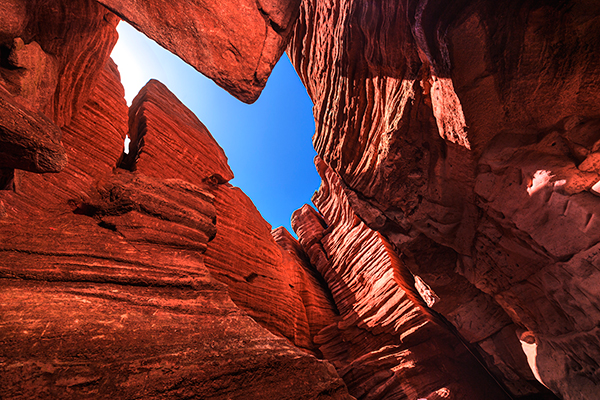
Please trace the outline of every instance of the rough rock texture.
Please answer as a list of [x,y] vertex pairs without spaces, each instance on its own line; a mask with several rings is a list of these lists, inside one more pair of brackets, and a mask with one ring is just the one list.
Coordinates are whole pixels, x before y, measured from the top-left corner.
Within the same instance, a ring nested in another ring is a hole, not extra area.
[[60,141],[63,132],[42,113],[23,109],[10,95],[0,88],[0,116],[1,120],[0,131],[0,139],[1,153],[0,167],[8,169],[18,169],[36,172],[57,172],[63,169],[67,162],[66,153]]
[[[355,397],[368,399],[529,398],[597,399],[600,391],[600,82],[600,4],[594,0],[380,0],[266,0],[217,3],[212,1],[6,0],[0,5],[0,398],[351,398],[333,366],[313,356],[330,359]],[[152,80],[127,110],[115,65],[107,60],[116,38],[117,17],[109,8],[246,102],[255,101],[285,46],[315,105],[317,165],[325,181],[314,200],[321,214],[306,205],[293,218],[301,244],[282,228],[272,231],[245,194],[227,183],[232,177],[225,155],[203,125],[161,84]],[[132,138],[130,153],[122,152],[125,134]]]
[[[129,131],[132,140],[129,153],[119,163],[126,167],[132,162],[131,169],[146,176],[179,179],[198,185],[207,184],[214,198],[218,230],[205,255],[205,264],[215,278],[228,285],[231,298],[253,318],[274,333],[286,337],[297,346],[315,352],[316,348],[311,338],[337,314],[316,276],[315,270],[303,259],[302,251],[297,242],[292,254],[280,248],[272,236],[270,225],[264,220],[251,201],[241,190],[227,183],[233,176],[224,153],[201,122],[160,82],[152,80],[140,92],[133,101],[129,111],[130,119]],[[290,246],[294,246],[293,237],[279,230],[278,237]],[[195,168],[181,168],[192,164]]]
[[241,100],[250,103],[255,101],[264,87],[273,68],[287,46],[292,28],[298,16],[300,0],[229,0],[225,1],[203,0],[191,0],[172,2],[163,0],[155,1],[146,1],[98,0],[136,28],[161,45],[178,56]]
[[115,29],[119,19],[109,11],[92,0],[73,1],[55,0],[29,0],[15,1],[11,0],[4,8],[3,21],[12,21],[0,27],[0,45],[3,49],[0,73],[0,83],[25,107],[43,112],[60,127],[68,124],[73,116],[85,103],[104,64],[108,61],[110,53],[118,37]]
[[[205,128],[183,108],[171,120],[158,113],[152,119],[146,114],[153,106],[164,109],[183,107],[165,87],[151,81],[131,110],[129,126],[139,131],[142,124],[146,133],[137,137],[139,170],[115,169],[122,159],[123,141],[127,128],[127,109],[115,64],[107,63],[90,99],[67,127],[63,138],[70,162],[61,173],[49,176],[19,171],[12,190],[0,191],[2,206],[0,222],[0,293],[0,398],[117,398],[298,399],[351,399],[344,384],[332,366],[292,346],[287,339],[271,334],[232,301],[227,287],[212,277],[202,255],[218,231],[214,186],[222,184],[200,178],[227,175],[226,157]],[[187,159],[169,156],[170,147],[163,148],[163,153],[151,152],[158,134],[168,128],[181,130],[178,150],[207,148],[201,171],[187,168]],[[189,175],[169,176],[174,172],[188,169],[192,182],[184,180]],[[150,168],[151,162],[160,162],[162,169]],[[138,145],[146,137],[147,148]],[[181,129],[187,123],[189,136]]]
[[600,356],[598,275],[600,268],[597,252],[600,236],[597,226],[600,180],[597,160],[600,110],[597,94],[600,88],[600,6],[594,1],[521,2],[408,0],[402,1],[305,0],[288,52],[315,105],[316,132],[313,140],[318,154],[343,180],[352,209],[363,221],[390,241],[434,306],[468,342],[477,343],[490,368],[515,396],[539,393],[543,390],[531,384],[534,376],[564,399],[596,398],[600,388],[598,361]]
[[[119,163],[122,168],[136,171],[147,176],[183,179],[193,183],[209,182],[213,184],[225,183],[234,177],[227,163],[227,159],[223,151],[206,128],[189,109],[182,104],[163,84],[155,80],[150,80],[135,97],[129,110],[129,130],[131,141],[128,154],[124,155]],[[165,165],[164,159],[173,160]]]
[[247,196],[240,189],[227,184],[217,186],[214,192],[219,230],[216,237],[210,244],[205,256],[206,265],[216,279],[228,285],[232,299],[254,319],[273,333],[286,337],[297,346],[318,354],[318,350],[313,341],[314,334],[336,317],[337,312],[319,282],[314,275],[313,268],[296,260],[276,243],[271,234],[271,226],[265,221]]
[[317,158],[317,169],[324,180],[313,200],[323,217],[307,205],[294,213],[292,222],[303,246],[331,289],[335,303],[340,312],[339,320],[322,330],[315,338],[325,358],[333,362],[348,386],[350,393],[358,399],[388,399],[392,398],[427,399],[447,398],[452,399],[508,399],[502,388],[495,383],[478,361],[452,332],[431,313],[411,288],[411,278],[389,244],[376,232],[367,227],[353,212],[337,175]]
[[117,39],[115,28],[119,18],[93,1],[24,0],[4,2],[0,9],[2,20],[0,27],[0,166],[3,170],[0,186],[5,187],[14,179],[14,168],[36,172],[56,172],[62,170],[67,163],[66,151],[61,145],[61,132],[59,128],[69,123],[76,112],[83,107]]
[[13,190],[0,192],[6,200],[7,217],[19,220],[23,215],[47,217],[48,212],[62,212],[76,208],[75,202],[85,198],[97,181],[112,173],[123,150],[123,142],[127,132],[127,107],[124,97],[124,92],[116,65],[110,60],[101,71],[98,83],[93,90],[90,99],[69,125],[62,128],[63,136],[62,144],[67,151],[70,161],[60,174],[35,174],[16,170]]

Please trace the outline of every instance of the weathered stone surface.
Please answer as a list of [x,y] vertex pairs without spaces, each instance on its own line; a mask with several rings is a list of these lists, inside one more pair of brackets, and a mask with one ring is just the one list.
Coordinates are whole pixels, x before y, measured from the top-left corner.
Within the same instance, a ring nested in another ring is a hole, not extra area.
[[0,89],[0,167],[25,170],[35,172],[57,172],[63,169],[67,162],[67,157],[60,140],[63,132],[43,114],[39,112],[31,112],[26,110],[13,100],[10,95]]
[[59,128],[69,123],[74,115],[83,105],[90,94],[93,86],[117,39],[116,30],[117,17],[91,0],[81,1],[48,1],[26,0],[4,2],[0,9],[2,21],[0,28],[0,146],[0,166],[7,169],[6,175],[13,176],[12,169],[20,169],[36,172],[56,172],[62,170],[68,161],[61,145],[61,132]]
[[350,393],[359,399],[420,398],[434,399],[439,398],[465,399],[484,398],[504,399],[508,397],[486,372],[459,339],[429,311],[412,288],[412,276],[394,253],[391,246],[376,232],[368,228],[354,213],[344,193],[339,177],[318,158],[316,166],[324,181],[313,199],[322,217],[307,205],[294,213],[292,222],[303,246],[331,289],[335,303],[340,312],[339,320],[322,330],[315,339],[320,345],[325,358],[333,362],[348,386]]
[[[334,368],[267,331],[231,300],[228,287],[214,279],[204,263],[203,253],[217,232],[214,187],[222,184],[204,177],[223,176],[229,171],[224,155],[205,128],[184,108],[170,121],[163,115],[147,116],[151,106],[173,107],[178,105],[166,88],[151,82],[131,114],[130,127],[138,128],[144,124],[145,134],[136,138],[140,167],[136,172],[115,168],[123,153],[123,141],[127,128],[127,111],[115,64],[111,62],[105,67],[89,101],[65,129],[64,143],[71,163],[60,173],[50,176],[20,172],[13,190],[0,191],[2,210],[0,217],[0,298],[0,398],[118,398],[297,399],[352,399]],[[161,152],[143,152],[139,142],[145,137],[149,151],[157,142],[152,140],[158,130],[182,129],[180,139],[196,150],[207,146],[203,168],[185,174],[188,159],[168,156],[169,146]],[[149,164],[160,161],[164,178]],[[267,240],[279,249],[269,233]]]
[[155,80],[150,80],[135,97],[129,110],[129,133],[131,140],[129,154],[124,154],[118,165],[123,168],[137,171],[147,176],[182,179],[197,184],[207,181],[215,184],[224,183],[232,179],[233,175],[227,163],[227,159],[223,151],[206,128],[190,110],[186,107],[161,83]]
[[279,227],[272,231],[272,235],[279,246],[285,250],[282,254],[283,258],[281,269],[295,272],[295,281],[292,285],[294,289],[302,299],[302,303],[304,307],[309,328],[308,337],[312,346],[308,350],[322,356],[321,352],[318,349],[318,345],[314,343],[314,339],[321,330],[339,318],[339,313],[336,308],[330,292],[326,283],[321,275],[311,263],[309,258],[300,244],[285,228]]
[[[483,1],[386,1],[380,2],[305,0],[288,52],[315,105],[316,132],[313,140],[318,153],[340,176],[354,211],[367,224],[392,242],[405,263],[440,300],[434,306],[467,340],[479,344],[489,365],[516,396],[541,391],[530,383],[533,375],[566,400],[598,391],[595,356],[588,357],[576,349],[584,336],[592,355],[600,342],[595,313],[575,313],[572,307],[595,308],[599,296],[578,279],[560,286],[553,283],[566,263],[574,262],[571,271],[596,279],[597,261],[592,254],[600,239],[596,226],[600,177],[597,167],[600,73],[598,3],[582,0],[547,3],[513,1],[498,3]],[[537,341],[537,357],[531,355],[532,342]],[[528,341],[515,341],[526,330]],[[590,264],[571,261],[584,256]],[[527,372],[524,355],[532,366]]]
[[168,50],[174,53],[242,101],[250,103],[255,101],[264,87],[272,69],[283,53],[288,43],[291,31],[299,11],[300,0],[263,0],[259,1],[239,0],[229,0],[223,3],[211,0],[190,0],[173,3],[165,0],[144,2],[113,0],[97,0]]
[[91,98],[68,126],[62,128],[62,143],[67,151],[70,161],[60,174],[47,174],[43,175],[17,171],[15,179],[15,191],[5,191],[0,193],[10,204],[14,205],[14,211],[8,210],[8,217],[18,220],[24,215],[47,215],[48,210],[71,210],[70,202],[78,202],[87,197],[95,182],[112,173],[123,151],[123,142],[127,133],[127,107],[124,97],[124,92],[116,65],[110,60],[101,71],[98,81],[91,94]]
[[3,398],[140,398],[273,399],[350,399],[332,367],[288,345],[285,340],[271,335],[243,313],[231,302],[224,287],[210,281],[199,284],[193,289],[160,283],[163,288],[104,283],[46,282],[3,279],[2,301],[12,304],[3,311],[2,337],[11,337],[11,342],[2,342],[2,366],[3,384],[0,390]]
[[247,196],[238,188],[225,184],[213,191],[219,229],[216,237],[210,244],[205,256],[206,265],[216,279],[226,284],[235,303],[247,312],[255,320],[272,332],[287,338],[298,347],[317,353],[319,348],[313,343],[313,334],[328,323],[322,319],[336,316],[335,310],[319,283],[302,264],[290,258],[289,254],[279,246],[271,236],[271,227],[261,216]]
[[116,26],[119,18],[92,0],[76,1],[54,0],[23,0],[11,6],[12,0],[3,7],[3,22],[0,37],[2,46],[7,50],[2,52],[2,66],[0,70],[0,84],[26,106],[44,113],[59,126],[67,125],[73,116],[85,103],[102,68],[109,58],[110,53],[117,39]]
[[[108,398],[116,395],[122,398],[178,398],[199,396],[203,398],[348,398],[343,383],[329,365],[290,346],[286,341],[267,332],[232,303],[225,287],[213,280],[204,265],[198,247],[185,246],[184,240],[176,246],[164,239],[164,234],[177,233],[173,228],[163,231],[158,238],[149,234],[155,226],[165,226],[169,211],[165,205],[167,197],[144,203],[153,214],[128,213],[96,225],[86,216],[69,215],[20,225],[21,229],[2,244],[2,322],[0,326],[2,342],[0,374],[4,383],[0,389],[3,398],[76,398],[87,397]],[[210,211],[210,196],[195,196],[196,203]],[[11,225],[2,224],[3,237],[8,237]],[[130,230],[140,230],[141,235],[131,236]],[[174,205],[179,204],[184,197],[175,199]],[[191,185],[187,184],[185,192],[189,193]],[[138,227],[132,221],[142,222]]]
[[[218,229],[205,254],[205,263],[214,278],[226,284],[233,301],[254,319],[275,334],[286,337],[297,346],[317,354],[318,350],[312,340],[314,334],[327,324],[329,318],[335,317],[335,311],[309,263],[303,263],[299,254],[290,254],[279,246],[271,235],[271,227],[262,217],[249,198],[239,189],[227,183],[233,176],[224,153],[204,126],[161,82],[151,80],[133,101],[129,112],[130,120],[129,130],[131,138],[130,153],[124,156],[120,164],[146,176],[181,179],[197,185],[208,185],[210,192],[213,196]],[[287,238],[281,233],[281,240],[292,240]],[[194,168],[183,168],[184,165],[194,165]],[[182,208],[188,204],[182,203]]]

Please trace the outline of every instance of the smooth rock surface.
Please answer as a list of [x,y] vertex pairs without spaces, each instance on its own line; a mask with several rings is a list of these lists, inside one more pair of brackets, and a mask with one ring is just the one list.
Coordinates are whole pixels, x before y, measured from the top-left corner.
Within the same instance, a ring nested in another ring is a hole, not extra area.
[[291,31],[299,11],[299,0],[263,0],[259,1],[237,0],[216,1],[212,0],[188,0],[175,3],[163,0],[144,1],[97,0],[159,44],[178,56],[242,101],[252,103],[258,98],[273,68],[283,53],[288,43]]

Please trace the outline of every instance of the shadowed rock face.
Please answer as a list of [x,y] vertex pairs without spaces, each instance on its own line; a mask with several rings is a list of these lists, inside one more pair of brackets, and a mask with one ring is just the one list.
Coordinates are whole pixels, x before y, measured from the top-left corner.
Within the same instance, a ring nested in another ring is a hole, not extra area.
[[325,358],[333,362],[348,386],[350,393],[357,398],[400,398],[505,399],[509,398],[455,335],[428,310],[413,287],[412,277],[385,239],[365,225],[352,210],[338,176],[318,158],[316,164],[323,181],[313,200],[321,215],[307,205],[293,214],[292,223],[304,248],[330,288],[336,305],[340,312],[339,320],[324,328],[315,338]]
[[61,145],[61,127],[69,124],[74,114],[83,107],[117,39],[115,28],[119,18],[92,0],[66,2],[57,0],[45,1],[31,0],[15,1],[11,0],[0,6],[2,21],[0,26],[0,168],[4,169],[5,180],[11,180],[14,168],[36,172],[57,172],[63,169],[67,162],[66,152]]
[[600,176],[596,161],[600,136],[598,90],[600,86],[599,5],[589,1],[526,2],[456,1],[383,1],[307,0],[302,3],[300,17],[288,52],[313,101],[317,128],[313,141],[318,154],[344,182],[353,211],[368,225],[390,241],[405,264],[440,300],[432,307],[450,321],[464,338],[479,346],[489,366],[515,396],[539,392],[531,383],[534,376],[563,398],[594,398],[599,389],[598,290],[587,282],[597,282],[600,266],[596,255],[600,234],[596,227],[599,203],[597,186]]

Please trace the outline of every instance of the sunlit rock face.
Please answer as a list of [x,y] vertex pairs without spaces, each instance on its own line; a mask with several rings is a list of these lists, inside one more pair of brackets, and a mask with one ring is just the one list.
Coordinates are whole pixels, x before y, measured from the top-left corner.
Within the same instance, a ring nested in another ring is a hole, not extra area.
[[[145,176],[163,179],[179,179],[195,185],[206,186],[213,197],[217,230],[204,255],[204,263],[215,279],[226,284],[233,301],[255,320],[275,334],[288,338],[296,346],[314,353],[319,352],[311,340],[318,331],[336,316],[336,312],[320,282],[315,278],[316,272],[309,263],[305,263],[298,243],[291,254],[278,245],[271,233],[271,227],[262,217],[250,199],[238,188],[227,183],[233,176],[224,153],[203,124],[160,82],[151,80],[134,99],[129,110],[130,153],[122,157],[119,164]],[[294,239],[280,229],[278,239],[294,247]],[[187,245],[191,245],[197,240],[191,237]],[[187,208],[179,213],[187,215]]]
[[[162,84],[152,80],[140,93],[128,111],[116,66],[110,60],[101,70],[96,85],[82,109],[62,131],[69,163],[60,173],[47,175],[18,171],[10,189],[0,191],[0,304],[0,398],[93,398],[328,399],[352,399],[333,366],[292,345],[313,350],[311,329],[317,330],[335,313],[313,271],[277,244],[267,228],[265,237],[253,238],[253,245],[277,250],[279,274],[298,287],[294,293],[272,292],[270,318],[262,323],[279,336],[268,331],[245,312],[260,309],[231,299],[241,293],[212,276],[207,247],[217,235],[225,236],[226,244],[235,248],[250,240],[245,232],[230,238],[228,228],[219,230],[218,215],[223,212],[220,186],[239,191],[225,182],[232,177],[225,156],[208,131]],[[242,212],[255,212],[256,226],[266,226],[248,199],[233,206]],[[260,270],[263,260],[247,259],[247,275]],[[271,308],[286,300],[293,311],[278,313]],[[129,154],[122,153],[126,133],[132,138]],[[255,284],[243,293],[265,292]],[[280,319],[290,324],[284,333],[275,329],[285,325]],[[242,268],[243,262],[229,258]],[[159,111],[172,110],[171,116]],[[194,161],[185,157],[193,152]]]
[[299,12],[299,0],[228,0],[224,1],[206,0],[188,0],[175,2],[164,0],[140,1],[98,0],[132,25],[165,48],[178,56],[241,100],[247,102],[253,102],[258,98],[273,68],[287,46],[292,29]]
[[[515,397],[543,392],[537,380],[565,399],[596,398],[600,390],[599,365],[600,262],[597,248],[600,240],[597,155],[600,141],[600,23],[600,5],[593,1],[536,2],[450,1],[399,1],[305,0],[288,52],[313,101],[317,127],[313,142],[320,156],[344,183],[353,211],[369,226],[388,240],[407,267],[440,299],[431,306],[454,325],[463,338],[478,347],[490,369]],[[524,353],[521,337],[524,331],[536,345],[536,357]]]

